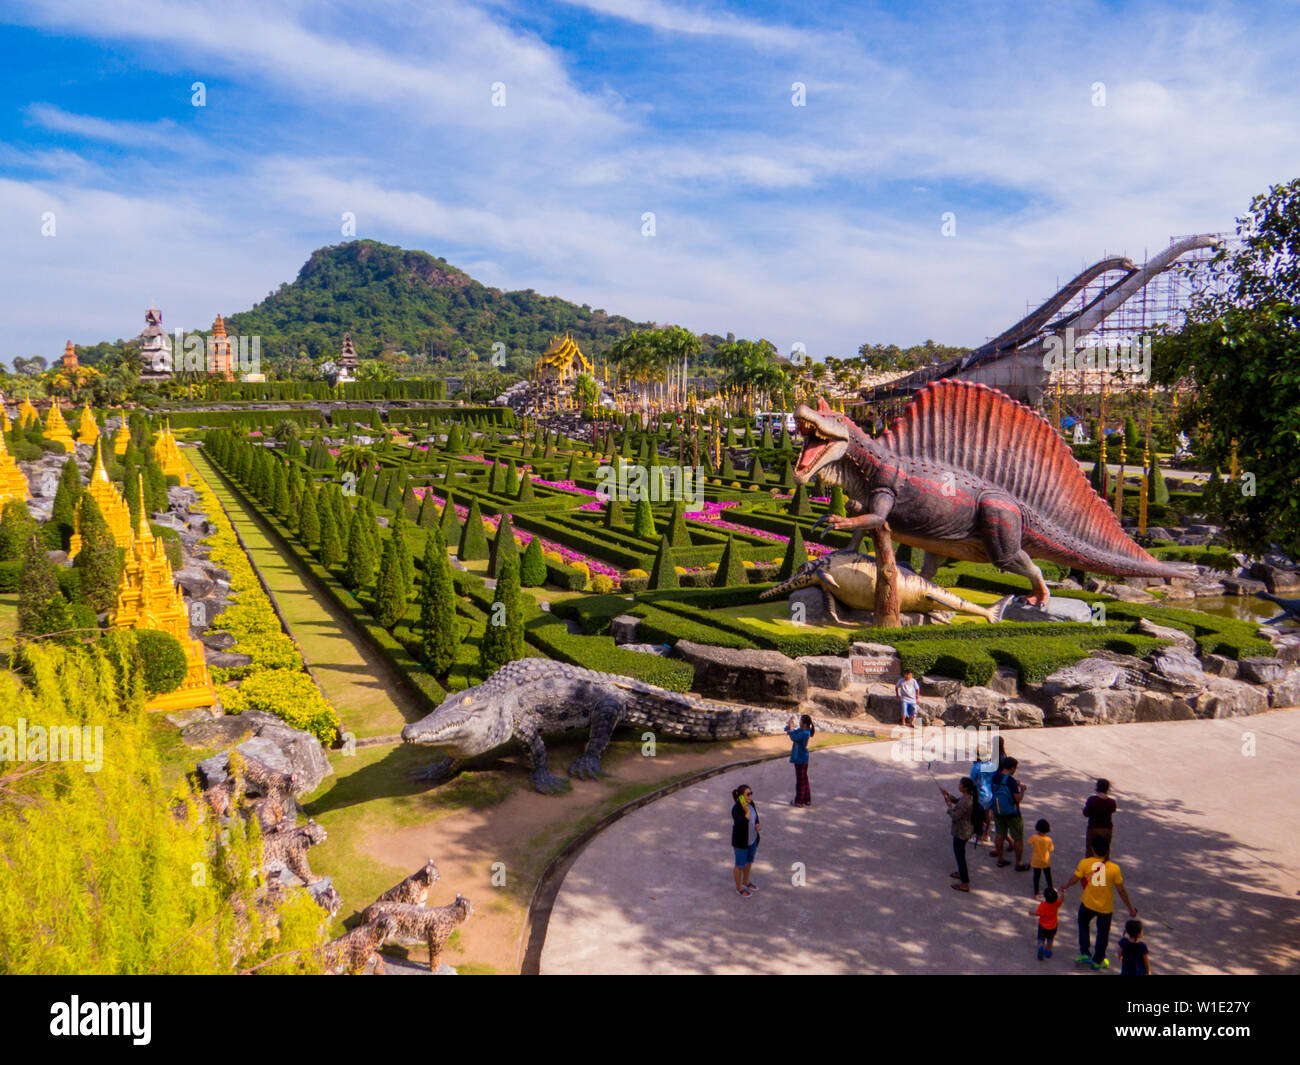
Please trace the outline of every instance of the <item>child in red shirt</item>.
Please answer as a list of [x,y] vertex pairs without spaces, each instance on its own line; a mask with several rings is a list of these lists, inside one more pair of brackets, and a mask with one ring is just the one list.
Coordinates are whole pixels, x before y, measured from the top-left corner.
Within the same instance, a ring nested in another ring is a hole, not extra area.
[[1064,900],[1055,889],[1049,887],[1045,890],[1043,900],[1032,914],[1038,919],[1037,940],[1037,956],[1039,961],[1052,957],[1052,946],[1057,929],[1059,912]]

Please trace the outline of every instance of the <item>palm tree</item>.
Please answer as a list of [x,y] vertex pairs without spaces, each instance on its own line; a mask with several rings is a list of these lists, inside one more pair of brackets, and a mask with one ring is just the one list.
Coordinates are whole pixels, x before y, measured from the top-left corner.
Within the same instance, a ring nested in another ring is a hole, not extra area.
[[354,443],[350,443],[341,447],[336,460],[336,466],[342,472],[351,474],[358,480],[364,472],[374,467],[378,461],[376,454],[372,448]]

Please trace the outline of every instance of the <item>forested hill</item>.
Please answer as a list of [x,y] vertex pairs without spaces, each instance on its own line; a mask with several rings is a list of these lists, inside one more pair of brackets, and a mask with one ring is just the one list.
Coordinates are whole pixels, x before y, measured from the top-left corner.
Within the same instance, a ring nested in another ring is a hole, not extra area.
[[491,355],[493,342],[505,342],[509,355],[543,351],[552,336],[569,331],[585,352],[601,351],[627,331],[649,326],[530,290],[508,292],[485,286],[441,258],[372,241],[360,240],[317,249],[303,266],[294,282],[285,284],[247,312],[231,314],[227,319],[228,333],[262,336],[262,354],[278,360],[306,351],[311,358],[337,355],[344,332],[351,332],[360,358],[373,358],[386,348],[439,357],[456,357],[466,346],[485,359]]

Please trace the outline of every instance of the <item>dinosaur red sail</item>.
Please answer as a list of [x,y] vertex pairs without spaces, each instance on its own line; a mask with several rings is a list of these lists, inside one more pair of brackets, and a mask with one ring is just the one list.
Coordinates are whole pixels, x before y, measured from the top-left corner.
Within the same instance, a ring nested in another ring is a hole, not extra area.
[[[1094,491],[1068,446],[1044,418],[1004,394],[982,384],[945,380],[923,388],[881,439],[885,446],[898,455],[916,459],[934,459],[959,467],[1003,489],[1043,521],[1076,542],[1062,545],[1072,554],[1087,546],[1139,564],[1133,575],[1186,575],[1151,556],[1127,535],[1109,505]],[[1052,560],[1075,566],[1070,557]],[[1040,546],[1048,550],[1053,546],[1049,541]]]
[[982,561],[1031,578],[1034,603],[1047,599],[1048,588],[1032,558],[1046,559],[1072,568],[1118,576],[1193,577],[1195,568],[1156,560],[1130,539],[1106,504],[1089,485],[1070,450],[1048,423],[1028,408],[982,384],[944,380],[925,387],[883,436],[872,440],[849,419],[820,403],[818,411],[801,404],[795,413],[806,443],[794,476],[800,484],[816,479],[843,487],[850,516],[828,518],[831,527],[865,532],[887,522],[896,540],[926,549],[928,578],[933,555]]

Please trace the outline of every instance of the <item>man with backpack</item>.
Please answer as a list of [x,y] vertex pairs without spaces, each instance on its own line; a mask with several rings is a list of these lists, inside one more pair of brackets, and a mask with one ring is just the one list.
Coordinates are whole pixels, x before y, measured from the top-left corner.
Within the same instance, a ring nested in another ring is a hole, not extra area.
[[1006,839],[1011,838],[1016,861],[1015,871],[1026,871],[1031,867],[1023,861],[1024,839],[1024,826],[1019,804],[1028,787],[1014,778],[1019,763],[1015,758],[1007,757],[1001,760],[998,772],[993,775],[992,783],[993,812],[996,831],[995,838],[995,848],[989,854],[996,858],[999,868],[1011,864],[1003,856]]

